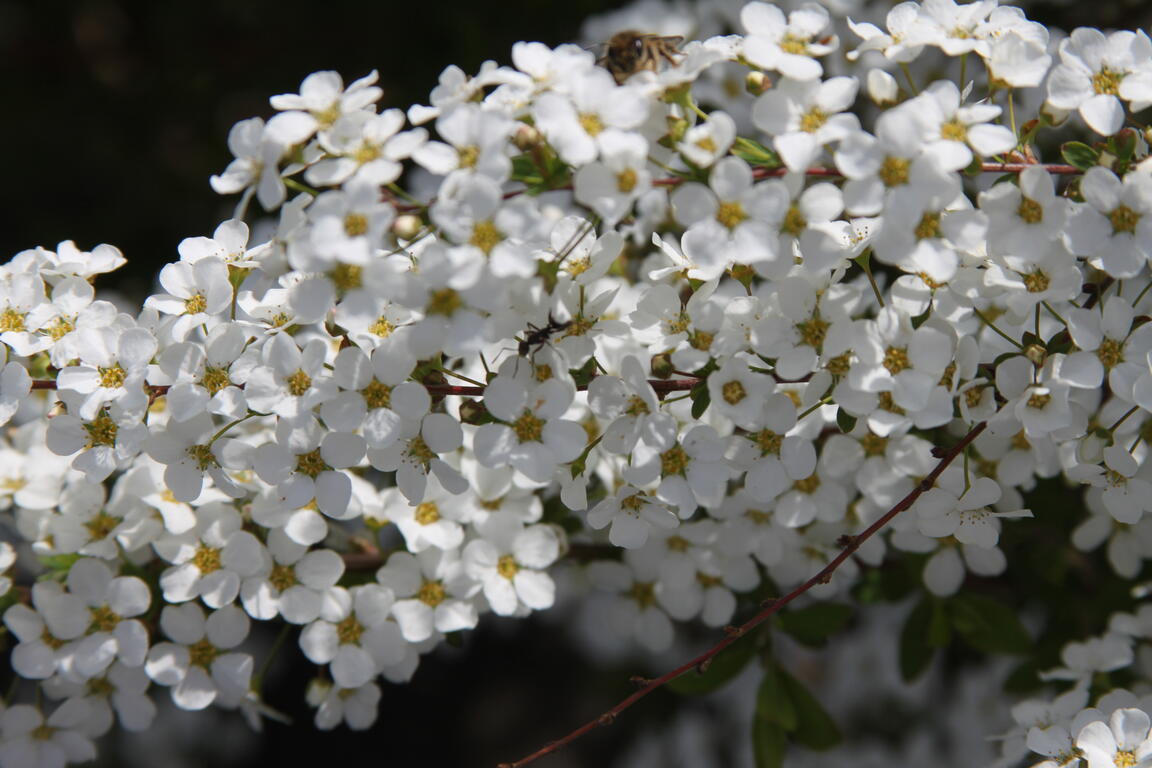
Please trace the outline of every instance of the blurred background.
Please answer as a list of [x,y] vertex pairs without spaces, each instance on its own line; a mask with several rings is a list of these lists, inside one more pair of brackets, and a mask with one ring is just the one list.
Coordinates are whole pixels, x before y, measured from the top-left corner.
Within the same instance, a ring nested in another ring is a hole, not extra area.
[[[296,92],[303,77],[316,70],[336,69],[348,82],[378,68],[384,108],[423,103],[445,65],[456,64],[471,74],[486,58],[508,63],[510,46],[518,40],[537,40],[553,45],[576,38],[584,18],[625,5],[610,0],[539,0],[388,2],[269,0],[172,2],[0,0],[0,146],[6,147],[5,178],[0,187],[0,259],[25,249],[72,238],[84,251],[106,241],[121,248],[130,262],[115,278],[126,294],[142,294],[185,236],[210,235],[218,222],[230,216],[236,198],[220,198],[209,187],[208,176],[222,171],[231,158],[226,145],[227,130],[240,119],[270,115],[269,95]],[[378,723],[369,733],[315,731],[303,694],[312,670],[295,649],[295,635],[270,666],[264,698],[292,718],[292,726],[266,721],[263,733],[253,733],[235,712],[184,713],[169,707],[164,690],[155,692],[164,713],[153,731],[137,736],[118,734],[101,746],[100,766],[303,765],[323,756],[369,765],[490,766],[523,756],[592,717],[632,690],[627,677],[659,671],[700,643],[681,646],[668,660],[591,658],[560,611],[556,616],[519,621],[488,617],[455,648],[445,646],[424,660],[411,685],[384,687]],[[684,700],[659,691],[617,725],[587,737],[545,763],[550,768],[602,765],[734,766],[749,759],[746,730],[717,727],[710,715],[724,709],[728,724],[750,717],[755,680],[721,698]],[[1070,28],[1078,24],[1137,26],[1147,24],[1148,4],[1140,0],[1031,6],[1029,17]],[[274,638],[254,632],[252,650],[268,647]],[[654,753],[644,740],[663,745]],[[582,630],[595,631],[595,616]]]

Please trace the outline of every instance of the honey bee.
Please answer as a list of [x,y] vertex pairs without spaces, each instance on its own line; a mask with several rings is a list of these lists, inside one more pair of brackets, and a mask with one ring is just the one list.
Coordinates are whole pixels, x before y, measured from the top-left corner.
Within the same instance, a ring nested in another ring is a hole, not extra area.
[[657,71],[662,59],[675,66],[678,62],[677,57],[683,55],[678,48],[683,40],[683,36],[662,36],[630,30],[615,33],[606,44],[604,55],[596,62],[606,68],[613,76],[617,84],[621,84],[632,75],[642,70]]

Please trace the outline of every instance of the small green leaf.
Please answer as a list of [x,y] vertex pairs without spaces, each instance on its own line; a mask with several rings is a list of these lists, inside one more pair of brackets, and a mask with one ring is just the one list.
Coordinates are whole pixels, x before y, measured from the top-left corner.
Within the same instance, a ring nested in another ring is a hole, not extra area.
[[765,666],[764,676],[758,689],[756,711],[757,719],[776,724],[786,731],[794,731],[798,726],[797,712],[776,663],[772,662]]
[[1069,164],[1081,170],[1086,170],[1098,164],[1099,152],[1086,144],[1079,142],[1067,142],[1061,146],[1061,157]]
[[805,645],[822,646],[829,636],[841,630],[852,616],[853,608],[845,603],[817,603],[801,609],[791,611],[778,615],[777,621],[781,629]]
[[692,402],[691,414],[694,419],[700,419],[710,404],[710,394],[706,380],[701,380],[694,385],[690,392],[690,398]]
[[589,358],[587,362],[578,369],[569,369],[569,372],[578,387],[584,387],[596,376],[597,370],[597,362],[595,356]]
[[911,322],[913,328],[917,329],[927,321],[932,316],[932,310],[931,305],[922,314],[912,317]]
[[947,610],[951,625],[964,640],[975,649],[986,653],[1027,654],[1032,646],[1032,639],[1021,623],[1015,611],[1007,605],[988,597],[966,593],[960,593],[947,600]]
[[[929,664],[935,652],[935,648],[942,645],[941,640],[946,640],[946,636],[940,636],[937,615],[940,611],[937,600],[926,595],[911,611],[901,631],[899,650],[899,660],[902,678],[907,682],[913,681],[923,673]],[[944,621],[943,628],[946,633],[949,626]]]
[[38,580],[40,581],[56,579],[63,579],[70,570],[73,564],[82,557],[80,554],[72,553],[70,554],[49,555],[39,556],[38,559],[45,568],[45,572],[39,575]]
[[785,754],[787,743],[785,731],[777,724],[766,722],[758,717],[753,719],[752,732],[752,743],[755,768],[783,768]]
[[751,165],[765,166],[775,168],[782,165],[780,158],[776,152],[753,140],[741,137],[737,137],[730,153],[744,160]]
[[841,406],[837,408],[836,422],[839,429],[846,434],[852,432],[856,425],[858,418],[846,412]]
[[807,689],[804,685],[780,668],[779,673],[797,712],[797,728],[792,734],[795,741],[812,749],[823,750],[837,745],[843,739],[835,722],[820,703]]
[[755,654],[757,646],[754,633],[750,633],[736,641],[716,655],[703,671],[690,671],[671,681],[667,686],[678,693],[686,695],[697,695],[709,693],[722,687],[739,674]]

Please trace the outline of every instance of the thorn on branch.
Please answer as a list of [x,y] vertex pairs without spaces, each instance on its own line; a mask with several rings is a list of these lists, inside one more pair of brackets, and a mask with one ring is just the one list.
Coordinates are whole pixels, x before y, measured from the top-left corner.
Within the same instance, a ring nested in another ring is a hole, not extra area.
[[651,679],[640,675],[634,675],[629,678],[629,682],[639,687],[643,687],[649,685],[652,681]]
[[702,674],[706,673],[711,664],[713,657],[709,657],[701,662],[696,666],[696,670],[698,674]]
[[822,584],[826,584],[830,583],[832,577],[832,573],[831,572],[824,574],[820,577],[818,581]]
[[836,546],[841,549],[847,548],[853,544],[856,537],[852,535],[844,534],[837,538],[836,542]]
[[739,638],[744,634],[744,630],[739,627],[731,625],[726,625],[723,629],[724,633],[730,637],[735,638]]
[[612,724],[615,720],[615,714],[608,712],[600,716],[597,721],[600,726],[607,726]]
[[946,453],[946,449],[940,446],[933,446],[930,452],[932,457],[939,459],[944,457]]
[[778,602],[778,598],[769,598],[762,600],[759,604],[760,609],[767,609],[773,606]]

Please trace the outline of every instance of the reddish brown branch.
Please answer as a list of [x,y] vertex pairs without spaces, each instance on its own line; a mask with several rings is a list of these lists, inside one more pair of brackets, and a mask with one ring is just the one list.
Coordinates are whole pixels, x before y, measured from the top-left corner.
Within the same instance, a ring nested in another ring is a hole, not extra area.
[[848,539],[843,550],[818,573],[786,595],[769,603],[757,614],[740,626],[725,628],[726,636],[706,651],[663,675],[645,682],[641,688],[602,714],[556,741],[550,742],[533,753],[515,762],[501,764],[498,768],[519,768],[560,749],[575,740],[601,726],[611,724],[624,711],[652,692],[680,676],[707,664],[720,652],[797,598],[819,584],[827,583],[840,565],[855,553],[862,544],[891,521],[896,515],[912,506],[919,497],[933,486],[941,474],[985,428],[985,422],[980,422],[942,456],[934,469],[908,494],[863,532]]

